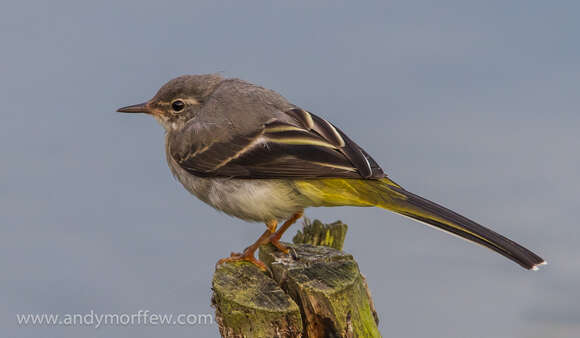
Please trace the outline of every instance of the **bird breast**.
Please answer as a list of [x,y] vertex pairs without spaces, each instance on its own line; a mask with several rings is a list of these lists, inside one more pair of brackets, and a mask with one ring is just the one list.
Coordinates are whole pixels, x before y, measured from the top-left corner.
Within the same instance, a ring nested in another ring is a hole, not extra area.
[[214,208],[227,214],[247,221],[262,222],[273,220],[283,220],[288,219],[297,212],[303,210],[309,203],[308,199],[300,194],[295,188],[292,180],[268,179],[240,179],[220,177],[200,177],[191,174],[179,166],[177,162],[168,155],[167,158],[169,166],[174,175],[189,192]]

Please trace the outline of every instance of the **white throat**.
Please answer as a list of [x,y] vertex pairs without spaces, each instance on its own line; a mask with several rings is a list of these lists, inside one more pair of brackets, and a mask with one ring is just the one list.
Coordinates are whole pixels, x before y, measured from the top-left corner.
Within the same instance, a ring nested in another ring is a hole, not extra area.
[[165,116],[161,115],[154,115],[155,119],[162,125],[166,132],[173,131],[177,130],[182,128],[184,124],[184,121],[180,120],[174,121],[169,121]]

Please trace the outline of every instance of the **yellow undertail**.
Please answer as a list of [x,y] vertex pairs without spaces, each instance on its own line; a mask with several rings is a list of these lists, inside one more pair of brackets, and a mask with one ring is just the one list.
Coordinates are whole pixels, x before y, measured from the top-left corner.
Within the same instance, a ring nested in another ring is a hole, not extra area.
[[328,179],[306,180],[294,181],[298,190],[312,201],[314,206],[339,206],[380,207],[411,218],[441,230],[486,247],[499,253],[528,269],[533,269],[537,266],[544,263],[543,259],[516,243],[442,206],[407,191],[397,184],[387,178],[376,180],[329,178]]

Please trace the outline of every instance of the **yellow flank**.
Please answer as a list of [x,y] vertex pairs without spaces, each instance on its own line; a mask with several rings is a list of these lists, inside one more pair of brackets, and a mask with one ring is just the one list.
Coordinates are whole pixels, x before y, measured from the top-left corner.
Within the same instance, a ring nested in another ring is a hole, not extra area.
[[329,178],[327,179],[305,180],[296,180],[295,184],[299,191],[313,202],[315,206],[369,206],[386,207],[393,198],[405,200],[407,198],[403,195],[388,188],[392,185],[398,187],[395,183],[386,178],[379,180],[351,179],[339,178]]

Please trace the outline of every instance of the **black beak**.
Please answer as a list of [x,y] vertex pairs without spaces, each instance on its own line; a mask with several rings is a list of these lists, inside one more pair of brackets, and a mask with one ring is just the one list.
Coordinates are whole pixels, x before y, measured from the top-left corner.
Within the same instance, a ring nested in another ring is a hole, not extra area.
[[150,113],[150,110],[148,106],[148,102],[144,102],[144,103],[137,104],[124,107],[118,109],[117,112],[128,113]]

